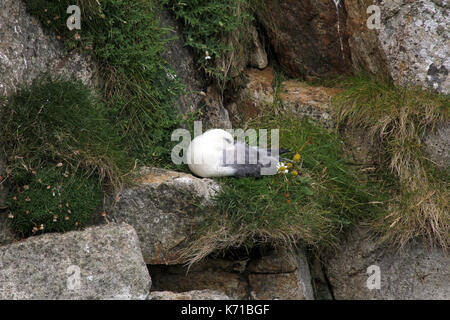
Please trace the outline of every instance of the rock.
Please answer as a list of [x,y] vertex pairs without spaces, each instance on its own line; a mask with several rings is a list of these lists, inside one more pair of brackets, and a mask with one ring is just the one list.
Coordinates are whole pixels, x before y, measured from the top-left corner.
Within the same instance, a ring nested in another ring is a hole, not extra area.
[[234,103],[230,104],[227,108],[229,111],[232,122],[235,127],[238,127],[248,120],[257,117],[263,112],[264,108],[272,104],[274,99],[274,94],[272,85],[274,78],[273,68],[269,66],[263,70],[259,70],[253,68],[245,70],[244,75],[245,79],[241,88],[233,99]]
[[211,199],[220,188],[212,179],[200,179],[188,174],[161,169],[144,167],[140,172],[140,176],[135,182],[133,186],[123,189],[117,196],[117,202],[109,198],[106,208],[108,216],[116,222],[125,222],[133,226],[136,230],[140,240],[144,259],[147,264],[168,264],[185,263],[178,253],[183,241],[190,236],[192,231],[202,222],[205,217],[203,213],[197,210],[196,204],[206,205],[210,203]]
[[202,109],[204,123],[203,130],[205,131],[210,128],[231,129],[232,126],[227,109],[224,108],[223,101],[223,97],[216,85],[212,85],[208,87],[205,99],[204,100],[205,104],[203,110]]
[[153,283],[153,290],[162,291],[182,292],[194,290],[215,290],[223,292],[232,299],[247,299],[247,282],[244,276],[237,272],[231,272],[223,269],[219,266],[206,263],[193,269],[188,269],[183,266],[149,266],[150,273]]
[[348,15],[347,25],[350,36],[349,42],[352,54],[353,65],[357,68],[361,68],[376,73],[388,75],[398,84],[403,86],[410,85],[417,85],[435,90],[446,94],[450,93],[450,58],[448,51],[450,44],[449,34],[450,18],[448,12],[449,6],[448,1],[425,0],[417,1],[404,0],[392,1],[381,1],[377,4],[380,9],[381,17],[379,30],[375,29],[371,30],[367,28],[366,24],[368,17],[366,10],[371,1],[350,0],[345,2]]
[[247,258],[239,260],[233,260],[213,258],[203,260],[189,267],[182,265],[172,265],[168,266],[158,265],[148,266],[153,282],[153,290],[177,292],[181,293],[192,290],[217,290],[223,292],[232,299],[296,299],[300,300],[307,299],[314,299],[309,266],[303,251],[289,252],[281,249],[272,251],[255,260]]
[[226,70],[226,76],[232,78],[234,83],[239,81],[239,77],[248,66],[261,69],[265,68],[268,63],[268,58],[255,25],[251,23],[244,23],[232,33],[221,39],[222,43],[233,49],[226,52],[216,58],[215,64],[218,69]]
[[57,74],[61,74],[69,76],[74,76],[88,84],[96,84],[95,73],[93,72],[96,68],[92,61],[85,59],[77,54],[66,56],[64,52],[63,44],[50,35],[45,34],[38,20],[28,14],[22,1],[8,0],[2,1],[2,9],[0,13],[0,44],[0,73],[2,76],[0,80],[0,95],[8,94],[16,89],[17,86],[29,84],[43,72],[48,72],[52,75]]
[[207,84],[205,76],[196,63],[196,58],[193,52],[189,47],[185,46],[185,42],[182,30],[182,24],[178,21],[166,10],[162,9],[159,13],[160,22],[163,27],[173,29],[169,32],[168,37],[172,38],[176,37],[176,39],[169,42],[163,55],[163,57],[174,70],[176,72],[176,76],[180,78],[185,85],[186,94],[181,94],[177,101],[179,111],[183,114],[197,111],[204,97],[201,95],[201,91],[205,91]]
[[[25,241],[0,247],[0,299],[145,299],[150,291],[151,280],[143,260],[135,230],[131,226],[124,224],[110,224],[106,226],[89,228],[83,231],[76,231],[63,234],[48,234],[29,238]],[[78,274],[80,281],[76,281]]]
[[360,127],[353,127],[349,126],[347,127],[341,128],[342,132],[342,136],[345,142],[344,146],[347,154],[353,158],[354,163],[359,165],[370,166],[370,167],[364,169],[370,171],[375,169],[374,164],[379,164],[383,160],[378,158],[383,154],[382,145],[378,140],[378,137],[374,137],[367,134],[367,129]]
[[298,267],[298,262],[295,256],[290,252],[286,250],[278,249],[280,250],[274,250],[268,254],[261,257],[262,258],[251,260],[248,264],[247,271],[253,273],[290,273],[296,271]]
[[341,0],[338,10],[333,1],[327,0],[307,0],[303,1],[293,0],[280,1],[276,0],[265,0],[256,11],[258,20],[266,30],[271,44],[281,65],[285,68],[288,75],[294,78],[306,75],[323,75],[331,73],[348,72],[351,63],[346,31],[346,13]]
[[[281,104],[280,112],[296,115],[299,119],[308,118],[317,122],[326,128],[330,129],[335,127],[334,115],[330,106],[332,97],[339,93],[343,89],[311,86],[304,82],[293,80],[288,80],[281,83],[281,87],[279,97]],[[268,67],[263,70],[253,69],[247,69],[245,72],[246,81],[244,85],[232,99],[234,102],[227,106],[234,126],[236,127],[245,126],[245,122],[256,117],[260,116],[266,107],[274,104],[274,90],[272,86],[274,76],[272,67]]]
[[[420,243],[413,244],[400,252],[378,245],[376,238],[371,237],[367,228],[359,226],[339,248],[337,252],[327,260],[326,271],[328,278],[332,286],[334,297],[338,299],[381,299],[385,300],[426,299],[434,300],[439,299],[450,300],[450,271],[449,267],[450,259],[440,248],[429,248]],[[373,265],[378,266],[380,270],[381,282],[380,289],[368,290],[367,283],[369,276],[367,269]]]
[[249,274],[249,286],[251,291],[250,295],[253,299],[260,300],[274,299],[287,300],[313,300],[314,296],[309,268],[307,258],[302,250],[297,250],[295,254],[284,251],[276,251],[268,256],[265,256],[258,260],[250,262],[247,268],[249,272],[256,272]]
[[280,273],[276,274],[249,274],[249,283],[252,290],[250,294],[253,300],[306,300],[301,290],[299,290],[299,281],[295,273]]
[[446,122],[438,125],[435,132],[426,136],[424,140],[426,148],[432,160],[439,166],[444,168],[450,166],[450,122]]
[[6,210],[0,210],[0,246],[12,243],[15,240],[17,240],[17,237],[15,233],[11,222],[9,218],[8,217],[8,211]]
[[11,243],[17,238],[13,230],[12,224],[8,216],[8,211],[6,203],[6,199],[8,192],[8,187],[6,183],[6,166],[0,154],[0,246]]
[[252,37],[252,46],[249,50],[250,54],[249,62],[249,66],[260,69],[265,69],[268,65],[268,58],[265,50],[260,40],[259,35],[256,29],[253,25],[250,25],[249,30],[248,30]]
[[231,300],[228,296],[222,292],[213,290],[194,290],[190,291],[178,293],[176,293],[169,291],[154,291],[149,294],[148,300]]
[[376,31],[367,27],[367,21],[369,16],[366,12],[368,7],[373,4],[373,0],[346,0],[344,2],[347,13],[347,17],[346,24],[349,36],[348,41],[351,53],[351,58],[354,69],[358,71],[368,71],[374,74],[381,74],[387,76],[389,76],[388,66],[386,54],[381,48],[379,39]]
[[319,257],[316,255],[311,255],[309,258],[309,262],[312,281],[314,291],[314,295],[316,300],[334,300],[332,293],[329,287],[328,281],[325,274],[323,264]]
[[88,86],[93,87],[98,85],[100,81],[98,74],[98,68],[92,57],[80,54],[80,53],[75,52],[69,54],[58,60],[52,63],[50,74],[55,74],[60,75],[66,78],[74,78],[80,80],[83,84]]
[[293,113],[301,118],[305,118],[306,117],[316,121],[326,128],[330,129],[335,127],[332,111],[330,107],[331,98],[342,90],[336,88],[316,87],[310,86],[303,82],[293,80],[283,81],[281,85],[280,98],[285,112]]

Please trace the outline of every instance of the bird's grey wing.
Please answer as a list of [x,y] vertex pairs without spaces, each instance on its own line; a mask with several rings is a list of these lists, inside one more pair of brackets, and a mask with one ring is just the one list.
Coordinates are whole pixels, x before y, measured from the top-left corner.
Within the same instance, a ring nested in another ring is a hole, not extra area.
[[223,151],[222,166],[227,167],[231,167],[234,171],[234,176],[239,177],[249,177],[251,176],[256,177],[261,175],[261,166],[258,162],[258,149],[243,143],[238,142]]
[[278,157],[271,155],[275,152],[269,152],[268,149],[260,148],[253,146],[249,146],[248,144],[240,142],[234,142],[236,143],[223,151],[223,156],[222,165],[226,167],[231,167],[235,171],[234,176],[239,177],[247,177],[251,176],[256,177],[261,176],[261,169],[275,167],[278,162]]

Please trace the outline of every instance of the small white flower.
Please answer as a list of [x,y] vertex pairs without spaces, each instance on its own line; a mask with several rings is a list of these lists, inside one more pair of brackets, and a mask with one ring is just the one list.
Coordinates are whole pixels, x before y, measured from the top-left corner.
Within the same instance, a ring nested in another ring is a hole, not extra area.
[[281,162],[276,165],[278,166],[276,166],[279,173],[283,173],[285,174],[289,172],[285,164],[286,163]]
[[211,59],[211,56],[210,56],[208,51],[206,51],[205,54],[205,59],[207,60]]

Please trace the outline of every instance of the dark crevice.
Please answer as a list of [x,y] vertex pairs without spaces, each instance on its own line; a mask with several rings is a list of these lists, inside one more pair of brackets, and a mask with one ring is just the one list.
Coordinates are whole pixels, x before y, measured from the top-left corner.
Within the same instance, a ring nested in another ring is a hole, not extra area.
[[326,284],[328,288],[328,290],[332,298],[332,300],[336,300],[333,289],[333,287],[328,277],[325,266],[324,265],[322,262],[320,262],[321,268]]

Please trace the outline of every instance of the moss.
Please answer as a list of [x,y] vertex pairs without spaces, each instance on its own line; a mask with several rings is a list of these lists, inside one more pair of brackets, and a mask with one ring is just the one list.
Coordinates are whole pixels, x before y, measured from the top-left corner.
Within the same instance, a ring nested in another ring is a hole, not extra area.
[[8,159],[8,182],[11,186],[8,204],[15,230],[23,236],[48,232],[60,232],[77,229],[85,226],[97,207],[101,206],[102,187],[119,186],[123,180],[123,175],[132,169],[134,162],[132,158],[128,158],[121,144],[121,137],[117,135],[106,114],[102,102],[86,87],[81,82],[58,79],[43,78],[27,88],[21,88],[12,96],[2,99],[2,111],[0,115],[0,142]]
[[63,163],[68,166],[96,174],[101,180],[114,185],[120,184],[121,176],[130,170],[134,160],[127,158],[122,146],[120,136],[115,132],[112,124],[101,101],[87,88],[80,82],[57,79],[44,78],[36,81],[29,87],[20,89],[4,102],[3,111],[0,116],[0,122],[2,123],[0,139],[8,157],[8,165],[11,171],[18,169],[36,170],[49,164]]
[[80,172],[72,172],[69,166],[54,166],[43,168],[34,173],[24,170],[15,175],[17,186],[10,195],[8,202],[10,213],[15,230],[24,237],[47,232],[64,232],[84,227],[101,204],[102,194],[99,181],[94,177],[83,176]]

